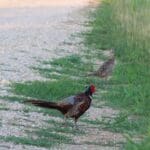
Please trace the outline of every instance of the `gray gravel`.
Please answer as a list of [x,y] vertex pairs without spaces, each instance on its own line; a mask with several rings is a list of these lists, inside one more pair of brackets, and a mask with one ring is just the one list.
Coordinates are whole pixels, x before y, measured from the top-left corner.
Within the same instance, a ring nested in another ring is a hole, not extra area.
[[[40,61],[59,57],[73,53],[78,53],[79,49],[73,44],[72,40],[75,40],[71,35],[79,33],[84,30],[83,23],[85,19],[84,15],[80,15],[83,13],[83,5],[68,6],[70,5],[64,6],[63,7],[59,6],[55,6],[26,8],[1,8],[0,11],[0,72],[0,84],[11,81],[34,80],[39,80],[42,78],[33,72],[29,67],[33,65],[37,65],[39,59]],[[62,43],[69,40],[72,42],[71,45],[63,44]]]

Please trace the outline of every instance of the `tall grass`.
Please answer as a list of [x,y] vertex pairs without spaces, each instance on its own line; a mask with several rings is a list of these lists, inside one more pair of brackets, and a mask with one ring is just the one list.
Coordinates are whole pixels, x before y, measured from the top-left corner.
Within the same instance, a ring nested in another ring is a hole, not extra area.
[[[133,122],[139,123],[137,130],[137,132],[147,135],[148,132],[150,132],[150,91],[149,93],[150,85],[150,36],[150,0],[104,0],[103,2],[92,15],[96,19],[91,23],[92,29],[86,36],[85,44],[90,47],[94,47],[97,51],[100,49],[115,49],[115,56],[117,60],[117,64],[114,71],[112,79],[109,82],[105,88],[109,91],[105,94],[103,94],[103,98],[109,102],[112,106],[122,108],[129,113],[128,115],[132,116]],[[132,144],[126,149],[130,149]],[[149,148],[150,150],[150,145],[148,144]]]

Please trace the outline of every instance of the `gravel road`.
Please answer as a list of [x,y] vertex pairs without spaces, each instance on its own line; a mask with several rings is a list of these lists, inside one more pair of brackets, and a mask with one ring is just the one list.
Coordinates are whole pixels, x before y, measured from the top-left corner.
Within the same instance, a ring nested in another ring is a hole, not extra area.
[[[45,60],[69,54],[70,53],[78,53],[79,51],[72,41],[74,39],[72,35],[79,33],[83,30],[83,23],[86,18],[83,14],[83,9],[88,6],[89,2],[88,0],[81,0],[77,2],[76,0],[71,0],[71,2],[68,0],[54,0],[56,1],[38,0],[28,0],[24,2],[20,2],[19,0],[12,1],[6,0],[6,2],[0,1],[0,64],[0,84],[4,84],[10,81],[34,80],[41,79],[41,77],[34,73],[29,67],[38,63],[37,59],[38,60]],[[63,44],[63,42],[71,40],[71,44]]]
[[80,51],[76,45],[81,39],[74,36],[75,35],[82,32],[85,29],[83,24],[86,20],[85,9],[92,3],[88,0],[79,0],[81,1],[73,0],[57,0],[53,1],[45,0],[28,0],[24,1],[16,0],[0,0],[0,95],[5,94],[5,89],[6,85],[13,81],[38,80],[42,80],[43,78],[32,70],[30,66],[35,66],[39,64],[39,61],[56,58],[73,53],[77,53]]

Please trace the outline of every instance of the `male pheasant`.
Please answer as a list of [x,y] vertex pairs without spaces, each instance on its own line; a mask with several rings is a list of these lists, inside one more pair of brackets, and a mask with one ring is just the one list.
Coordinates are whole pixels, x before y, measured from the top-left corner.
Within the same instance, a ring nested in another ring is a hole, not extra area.
[[94,85],[90,85],[85,91],[85,92],[80,93],[73,96],[67,97],[69,98],[64,99],[64,101],[58,102],[51,102],[40,100],[30,100],[24,101],[30,103],[31,103],[36,106],[52,109],[55,109],[61,112],[65,117],[66,118],[71,117],[69,118],[73,118],[75,123],[75,127],[77,128],[77,122],[78,118],[86,112],[89,108],[91,104],[92,98],[91,99],[92,94],[96,91],[96,89]]

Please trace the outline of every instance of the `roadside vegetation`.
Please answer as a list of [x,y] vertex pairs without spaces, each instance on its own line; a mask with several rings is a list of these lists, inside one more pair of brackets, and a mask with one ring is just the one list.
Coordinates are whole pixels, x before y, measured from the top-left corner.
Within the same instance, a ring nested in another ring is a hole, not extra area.
[[[118,131],[129,134],[128,141],[127,145],[124,147],[128,150],[146,150],[150,149],[150,96],[150,91],[149,93],[150,85],[150,64],[150,33],[149,35],[150,27],[150,0],[104,0],[102,3],[92,15],[92,18],[95,18],[93,22],[91,22],[92,30],[86,34],[86,38],[85,42],[88,47],[94,48],[98,51],[102,49],[114,49],[115,57],[117,61],[116,66],[111,79],[104,85],[104,89],[108,91],[102,95],[103,99],[107,101],[107,103],[113,107],[118,108],[122,111],[116,120],[111,126],[114,131]],[[141,142],[136,142],[131,140],[133,135],[137,136]],[[143,137],[145,139],[143,142]]]

